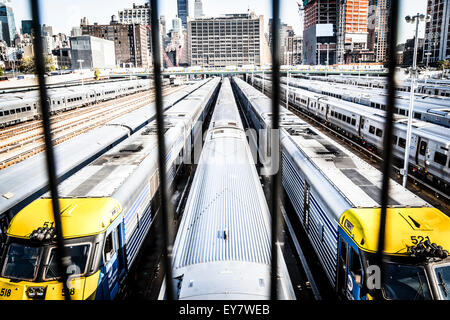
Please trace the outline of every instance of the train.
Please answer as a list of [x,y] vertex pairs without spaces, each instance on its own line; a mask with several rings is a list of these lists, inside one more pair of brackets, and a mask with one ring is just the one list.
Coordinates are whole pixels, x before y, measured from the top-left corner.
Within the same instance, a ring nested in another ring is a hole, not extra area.
[[[48,100],[50,113],[52,114],[93,104],[150,89],[151,85],[150,80],[133,80],[129,81],[122,81],[103,84],[96,84],[66,88],[48,89]],[[1,95],[0,100],[0,128],[27,121],[40,118],[40,99],[37,91],[28,91],[30,92],[10,93]]]
[[[358,104],[298,88],[291,87],[289,91],[289,105],[294,109],[312,116],[376,154],[383,154],[383,143],[385,119],[385,110],[366,107]],[[412,133],[410,155],[410,172],[444,192],[448,194],[450,186],[450,165],[449,161],[450,137],[450,129],[434,124],[425,122],[417,119],[412,119]],[[394,120],[393,145],[393,155],[399,162],[403,162],[406,144],[407,116],[396,115]],[[253,85],[262,89],[262,79],[254,78]],[[264,87],[265,92],[271,92],[271,82],[265,80]],[[286,87],[281,85],[281,99],[285,101]]]
[[[382,77],[346,75],[330,75],[326,77],[311,75],[301,75],[306,79],[332,82],[346,84],[356,85],[371,88],[387,89],[388,84],[386,78]],[[415,93],[418,93],[439,96],[446,97],[450,97],[450,81],[447,79],[419,79],[416,83]],[[411,88],[411,83],[408,79],[397,82],[395,88],[397,91],[410,92]]]
[[[336,83],[329,83],[321,81],[292,78],[289,81],[289,86],[311,91],[344,100],[357,103],[377,109],[386,110],[387,91],[383,89],[352,86]],[[414,109],[413,118],[421,120],[450,128],[450,101],[446,98],[439,96],[431,96],[427,94],[416,94],[414,102]],[[393,113],[408,116],[409,112],[409,106],[410,94],[399,90],[396,94],[396,107]],[[283,77],[280,82],[286,85],[288,79]],[[270,80],[266,76],[265,80]]]
[[[71,258],[69,292],[64,292],[56,266],[56,249],[55,234],[50,195],[46,194],[33,202],[14,216],[9,225],[1,260],[0,286],[6,294],[0,295],[0,299],[13,300],[63,300],[68,293],[73,300],[101,299],[115,299],[123,286],[124,281],[133,267],[140,248],[157,214],[159,205],[159,178],[156,124],[154,120],[129,138],[125,140],[62,182],[59,186],[62,225],[66,248]],[[202,134],[204,119],[208,113],[219,88],[219,79],[215,78],[207,83],[165,112],[166,130],[165,134],[166,146],[166,155],[165,159],[168,181],[170,187],[186,156],[185,150],[197,136]]]
[[[125,139],[134,134],[146,125],[155,119],[155,109],[153,103],[131,112],[94,129],[55,146],[56,173],[60,182],[101,155]],[[18,212],[31,202],[47,191],[47,174],[45,166],[45,153],[40,153],[19,163],[1,170],[0,179],[0,194],[5,195],[0,198],[0,243],[4,242],[7,228],[10,221],[14,216]],[[210,78],[205,80],[199,81],[165,97],[163,107],[164,111],[170,110],[176,104],[211,80]]]
[[[220,300],[250,300],[270,299],[271,245],[271,220],[268,207],[256,169],[255,164],[228,78],[224,78],[206,136],[205,141],[175,241],[172,254],[173,260],[172,280],[176,299],[201,300],[209,299]],[[279,290],[279,299],[286,300],[296,299],[280,246],[276,245],[279,257],[277,283]],[[160,298],[164,297],[166,286],[162,287]]]
[[[381,207],[380,200],[382,173],[296,116],[290,111],[280,106],[281,179],[284,192],[310,242],[332,288],[342,298],[352,300],[370,300],[379,295],[387,300],[449,300],[450,270],[450,221],[449,217],[391,179],[386,223],[385,268],[386,275],[384,283],[380,277],[380,270],[376,258]],[[233,77],[233,85],[237,96],[242,102],[243,113],[255,130],[266,130],[269,135],[271,108],[270,99],[241,79]]]

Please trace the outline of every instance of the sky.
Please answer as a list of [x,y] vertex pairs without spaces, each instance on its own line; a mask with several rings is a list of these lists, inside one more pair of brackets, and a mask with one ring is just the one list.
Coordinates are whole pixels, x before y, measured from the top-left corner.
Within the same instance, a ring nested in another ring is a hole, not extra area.
[[[86,16],[90,23],[108,24],[112,15],[117,15],[119,10],[130,7],[134,4],[145,4],[144,0],[66,0],[40,0],[42,8],[42,22],[53,27],[54,33],[62,32],[70,35],[70,31],[73,26],[78,26],[82,17]],[[244,13],[249,10],[264,15],[265,25],[265,32],[268,32],[268,21],[271,15],[271,0],[203,0],[203,11],[206,16],[215,16],[227,13]],[[281,18],[282,22],[292,26],[296,34],[301,34],[303,29],[300,22],[297,4],[300,0],[281,0]],[[400,0],[400,16],[413,15],[426,12],[426,0]],[[29,6],[29,0],[12,0],[17,29],[21,27],[21,20],[26,20],[31,18]],[[159,0],[160,15],[165,15],[167,23],[167,29],[171,29],[171,20],[177,13],[177,0]],[[415,28],[413,24],[407,24],[403,19],[399,29],[398,42],[403,43],[414,36]],[[425,24],[421,23],[419,27],[419,36],[423,37]],[[194,0],[190,0],[190,14],[194,14]]]

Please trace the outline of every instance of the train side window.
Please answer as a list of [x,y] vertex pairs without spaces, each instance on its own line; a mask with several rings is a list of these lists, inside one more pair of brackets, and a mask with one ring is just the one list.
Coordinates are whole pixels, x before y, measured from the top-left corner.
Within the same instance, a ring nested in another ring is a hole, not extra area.
[[375,127],[373,126],[369,126],[369,133],[374,134],[375,134]]
[[392,137],[392,141],[393,145],[396,145],[397,143],[397,136],[393,135]]
[[11,109],[10,112],[11,114],[15,114],[15,110],[13,109]]
[[427,145],[428,144],[424,141],[421,141],[419,153],[424,156],[426,151]]
[[421,117],[421,113],[415,112],[414,113],[414,118],[419,119],[420,121]]
[[4,113],[5,116],[9,115],[9,111],[7,109]]
[[359,285],[361,285],[362,281],[362,267],[360,262],[359,257],[355,249],[351,248],[351,252],[350,271],[354,278],[356,283]]
[[113,233],[111,232],[107,237],[105,242],[104,249],[104,254],[105,264],[110,261],[112,256],[113,256],[114,250],[113,237]]
[[348,116],[344,115],[343,114],[342,119],[345,123],[347,118],[347,117]]
[[382,137],[383,133],[383,130],[382,130],[378,128],[376,130],[376,136],[381,137]]
[[437,163],[445,166],[447,161],[447,157],[446,155],[436,151],[435,153],[434,160]]
[[347,117],[347,123],[351,124],[349,123],[351,123],[351,118],[349,117]]
[[406,139],[402,138],[399,138],[398,144],[401,148],[405,148],[406,146]]
[[356,119],[352,118],[351,121],[351,123],[354,127],[356,124]]
[[4,115],[2,111],[0,111],[0,117]]

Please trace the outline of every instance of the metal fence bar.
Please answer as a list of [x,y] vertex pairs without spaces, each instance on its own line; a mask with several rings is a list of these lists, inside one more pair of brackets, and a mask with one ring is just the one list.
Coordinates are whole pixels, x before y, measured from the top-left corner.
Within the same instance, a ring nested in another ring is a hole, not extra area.
[[[378,240],[378,248],[376,256],[376,262],[380,269],[381,285],[384,281],[384,263],[383,263],[385,243],[385,232],[386,216],[389,193],[389,182],[391,170],[393,143],[392,139],[393,133],[393,119],[395,104],[395,79],[394,79],[396,64],[396,53],[395,49],[397,41],[398,24],[399,18],[399,6],[398,1],[391,1],[388,24],[390,27],[388,47],[388,78],[387,76],[388,87],[387,108],[384,132],[385,132],[384,140],[383,163],[383,172],[381,196],[381,203],[380,222]],[[378,299],[382,299],[382,295],[381,290],[377,290],[378,294]]]
[[67,253],[64,243],[60,213],[59,197],[58,195],[55,158],[53,149],[48,96],[45,81],[45,64],[43,52],[43,45],[40,24],[40,9],[38,0],[30,0],[32,15],[32,24],[34,31],[34,37],[33,42],[35,50],[35,61],[36,73],[38,78],[43,127],[44,133],[46,156],[46,163],[49,181],[49,187],[51,194],[53,214],[55,225],[57,245],[56,257],[58,271],[61,276],[63,285],[65,299],[70,301],[70,295],[68,289],[68,279],[67,268],[70,264],[71,258]]
[[165,270],[166,292],[166,298],[170,300],[174,299],[174,294],[172,282],[171,246],[169,242],[169,211],[167,181],[165,160],[166,152],[165,147],[164,126],[163,107],[162,92],[161,69],[160,40],[159,22],[158,17],[159,13],[158,6],[158,0],[150,0],[151,20],[152,57],[153,57],[154,76],[155,98],[157,129],[158,155],[158,162],[160,182],[161,210],[163,246],[163,262]]
[[[277,149],[272,151],[272,166],[276,163],[278,163],[278,167],[271,179],[271,213],[272,217],[271,230],[271,280],[270,291],[272,300],[277,300],[278,296],[277,279],[277,270],[278,254],[276,245],[277,241],[280,210],[279,200],[280,178],[280,173],[281,167],[279,163],[280,158],[279,123],[279,114],[280,110],[279,106],[280,100],[280,69],[279,52],[280,42],[279,38],[280,20],[280,0],[272,0],[272,85],[272,130],[269,134],[275,133],[277,140],[274,145],[275,145]],[[275,157],[278,157],[277,162],[273,161]]]

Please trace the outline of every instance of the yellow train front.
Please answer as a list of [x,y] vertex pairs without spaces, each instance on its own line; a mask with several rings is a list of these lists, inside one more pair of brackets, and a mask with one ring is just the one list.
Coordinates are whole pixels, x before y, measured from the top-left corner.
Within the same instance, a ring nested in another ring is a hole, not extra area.
[[[61,216],[64,228],[64,234],[67,253],[71,258],[70,265],[68,269],[69,277],[70,298],[75,300],[96,299],[110,299],[116,295],[118,289],[117,282],[108,271],[125,272],[118,264],[123,258],[122,252],[118,246],[121,240],[117,238],[121,233],[121,221],[120,216],[121,208],[118,202],[110,198],[98,199],[60,199],[61,207],[64,208]],[[7,238],[1,262],[0,292],[0,299],[20,300],[35,299],[57,300],[64,299],[64,293],[57,267],[56,247],[54,222],[51,210],[51,199],[38,199],[24,209],[13,218],[7,231]]]

